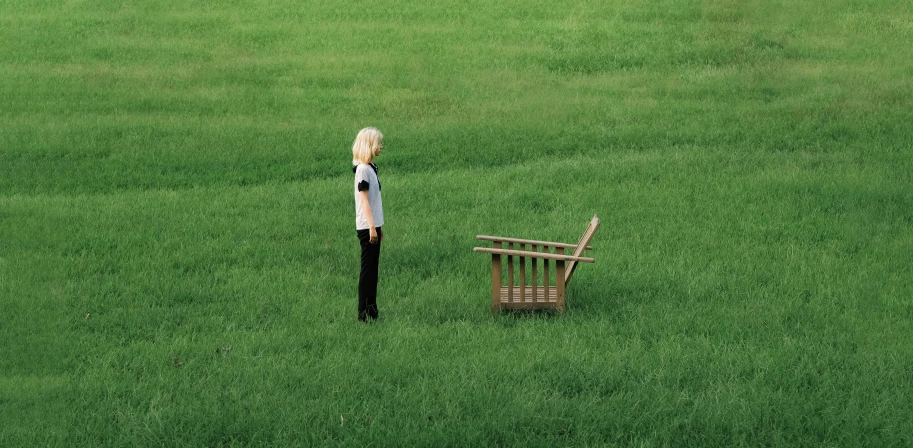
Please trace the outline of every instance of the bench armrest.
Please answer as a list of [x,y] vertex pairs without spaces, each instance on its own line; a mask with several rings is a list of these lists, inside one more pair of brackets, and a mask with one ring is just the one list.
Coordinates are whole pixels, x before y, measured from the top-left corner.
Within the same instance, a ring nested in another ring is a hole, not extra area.
[[[577,247],[577,245],[564,243],[541,241],[502,237],[481,235],[477,235],[476,239],[497,242],[502,242],[524,244],[537,245],[553,247],[559,247],[569,249],[573,249]],[[592,246],[586,246],[585,250],[593,250]]]
[[593,263],[595,263],[595,259],[586,257],[577,257],[570,255],[564,255],[541,252],[523,251],[502,249],[479,247],[472,249],[476,252],[514,256],[534,258],[554,260],[571,261]]

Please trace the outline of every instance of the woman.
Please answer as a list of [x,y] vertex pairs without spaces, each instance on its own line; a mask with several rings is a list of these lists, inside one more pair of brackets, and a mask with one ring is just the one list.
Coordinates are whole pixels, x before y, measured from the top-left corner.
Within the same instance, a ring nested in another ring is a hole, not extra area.
[[353,162],[356,223],[356,229],[361,247],[361,268],[358,289],[358,320],[364,322],[369,318],[373,320],[378,319],[378,310],[376,301],[378,277],[378,266],[381,242],[383,238],[382,226],[384,219],[381,197],[381,187],[377,174],[377,167],[374,161],[383,148],[382,140],[383,136],[376,128],[368,127],[359,132],[353,144]]

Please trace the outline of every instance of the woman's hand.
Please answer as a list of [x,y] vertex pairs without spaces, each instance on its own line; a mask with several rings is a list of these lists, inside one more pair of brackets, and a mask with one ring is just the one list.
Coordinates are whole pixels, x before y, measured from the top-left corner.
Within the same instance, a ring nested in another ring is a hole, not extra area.
[[378,243],[380,238],[379,239],[378,233],[376,228],[372,226],[373,227],[370,227],[369,239],[369,243],[372,244],[376,244]]

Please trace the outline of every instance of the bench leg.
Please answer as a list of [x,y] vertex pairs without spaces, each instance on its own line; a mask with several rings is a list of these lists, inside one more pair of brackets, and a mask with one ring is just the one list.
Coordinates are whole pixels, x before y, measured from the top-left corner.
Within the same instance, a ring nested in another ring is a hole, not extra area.
[[557,260],[556,265],[556,288],[557,292],[556,303],[556,308],[559,312],[563,312],[565,307],[565,262],[562,260]]
[[[501,308],[501,300],[500,296],[502,267],[501,262],[501,258],[499,254],[492,254],[492,313],[496,314],[500,312]],[[501,242],[495,242],[493,247],[500,249],[501,247]]]

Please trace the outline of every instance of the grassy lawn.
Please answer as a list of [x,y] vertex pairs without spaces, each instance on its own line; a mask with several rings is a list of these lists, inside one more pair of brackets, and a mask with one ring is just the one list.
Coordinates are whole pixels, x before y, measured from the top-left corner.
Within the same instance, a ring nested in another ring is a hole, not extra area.
[[[124,446],[369,445],[905,446],[913,444],[913,236],[913,9],[909,2],[659,1],[394,2],[268,1],[196,2],[13,2],[0,6],[0,440],[0,446]],[[564,314],[490,314],[489,257],[472,252],[478,233],[575,243],[594,213],[603,221],[593,241],[595,262],[578,267]],[[386,135],[380,166],[386,221],[378,299],[382,320],[371,326],[355,322],[358,257],[350,163],[352,139],[365,126],[376,126]]]

